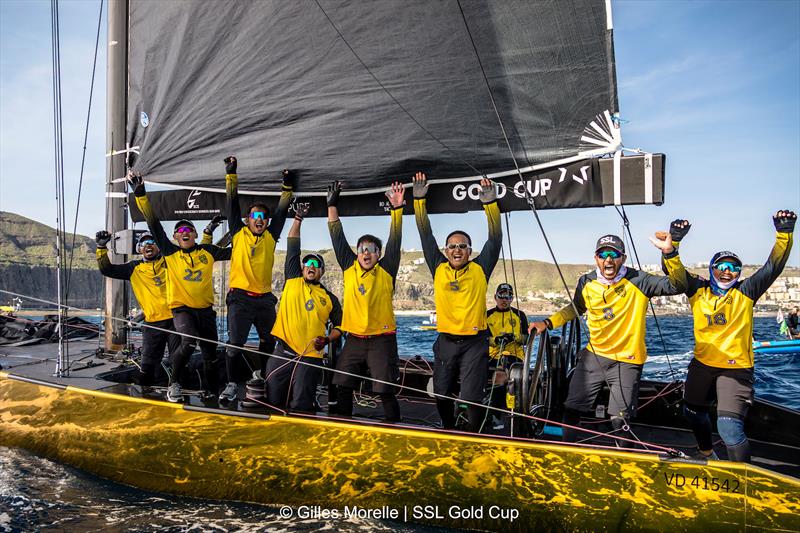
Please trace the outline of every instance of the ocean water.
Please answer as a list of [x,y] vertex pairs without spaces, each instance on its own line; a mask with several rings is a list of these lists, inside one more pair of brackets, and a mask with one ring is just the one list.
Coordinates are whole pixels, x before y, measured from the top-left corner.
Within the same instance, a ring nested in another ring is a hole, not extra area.
[[[336,532],[393,531],[406,532],[441,531],[437,529],[388,521],[353,519],[325,520],[310,518],[282,518],[278,507],[243,503],[192,499],[148,492],[107,481],[87,473],[17,449],[0,448],[0,531],[162,531],[166,532],[193,531],[332,531]],[[644,372],[644,377],[665,380],[684,378],[693,343],[691,318],[682,316],[658,318],[663,340],[663,345],[652,318],[648,319],[647,341],[649,356]],[[800,354],[756,355],[756,396],[800,410]],[[420,329],[424,317],[398,316],[398,341],[401,355],[430,357],[430,350],[437,333]],[[774,318],[755,318],[754,337],[760,341],[781,340]]]

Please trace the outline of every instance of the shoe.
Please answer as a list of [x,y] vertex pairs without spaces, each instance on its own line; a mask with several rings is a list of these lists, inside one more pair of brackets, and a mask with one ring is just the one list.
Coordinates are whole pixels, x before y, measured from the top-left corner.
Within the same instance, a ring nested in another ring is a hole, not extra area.
[[264,379],[262,375],[260,370],[255,370],[254,372],[253,370],[252,379],[255,380],[262,380]]
[[229,382],[225,388],[219,396],[219,402],[226,402],[235,400],[237,397],[237,385],[233,382]]
[[710,455],[706,455],[702,453],[699,449],[695,449],[693,453],[690,454],[690,458],[698,460],[719,460],[719,458],[714,450],[712,450]]
[[167,401],[174,403],[182,402],[183,396],[181,386],[176,381],[169,386],[167,391],[166,396]]

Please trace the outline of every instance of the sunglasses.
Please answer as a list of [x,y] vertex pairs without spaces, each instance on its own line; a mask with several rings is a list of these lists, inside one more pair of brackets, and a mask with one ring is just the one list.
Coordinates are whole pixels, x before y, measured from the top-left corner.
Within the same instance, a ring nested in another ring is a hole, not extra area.
[[358,253],[364,253],[377,254],[378,252],[378,248],[375,244],[369,243],[371,244],[367,244],[361,245],[358,249]]
[[721,272],[728,271],[735,273],[741,272],[741,266],[731,262],[725,261],[726,262],[721,262],[714,264],[713,268]]
[[511,294],[506,293],[502,294],[497,294],[496,297],[497,299],[506,300],[513,300],[513,295]]
[[265,212],[260,211],[256,211],[251,213],[250,213],[249,217],[252,219],[259,219],[263,220],[267,218]]
[[615,250],[605,250],[597,253],[597,257],[598,257],[604,260],[609,258],[614,259],[619,259],[622,255],[621,253]]
[[458,249],[463,250],[469,249],[470,245],[466,243],[451,243],[446,245],[446,249],[450,250],[454,250]]
[[315,259],[308,259],[304,264],[305,267],[309,267],[320,268],[321,266],[319,260]]
[[187,226],[183,226],[178,228],[174,231],[177,233],[190,233],[196,231],[192,228]]
[[155,241],[151,239],[146,240],[140,241],[139,246],[140,248],[149,245],[155,245]]

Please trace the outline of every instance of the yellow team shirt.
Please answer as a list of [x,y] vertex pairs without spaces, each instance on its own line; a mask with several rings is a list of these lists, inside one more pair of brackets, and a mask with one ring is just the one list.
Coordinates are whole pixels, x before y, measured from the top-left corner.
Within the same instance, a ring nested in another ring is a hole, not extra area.
[[120,265],[115,265],[110,262],[107,249],[99,247],[96,251],[96,257],[101,271],[104,275],[117,279],[129,280],[135,296],[142,309],[146,322],[155,322],[174,318],[168,304],[166,264],[163,256],[153,261],[136,260]]

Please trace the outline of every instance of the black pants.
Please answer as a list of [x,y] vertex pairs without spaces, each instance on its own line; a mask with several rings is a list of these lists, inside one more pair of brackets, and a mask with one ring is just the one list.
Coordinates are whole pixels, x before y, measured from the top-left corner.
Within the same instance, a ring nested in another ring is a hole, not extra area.
[[198,344],[197,338],[203,339],[199,343],[203,359],[203,388],[209,392],[216,393],[217,385],[213,364],[216,358],[216,342],[218,338],[217,333],[216,314],[212,307],[197,309],[183,306],[173,309],[173,319],[175,330],[179,333],[190,335],[191,337],[181,336],[180,346],[172,358],[172,373],[170,379],[170,384],[178,379]]
[[[146,386],[152,385],[154,381],[156,372],[163,358],[165,347],[168,346],[170,356],[174,356],[180,348],[181,341],[180,336],[160,330],[174,330],[173,318],[164,320],[151,322],[144,322],[142,329],[142,343],[141,352],[142,356],[140,384]],[[155,329],[147,326],[152,326],[160,329]]]
[[[453,396],[458,388],[460,379],[460,398],[467,401],[479,403],[483,400],[484,388],[488,378],[489,354],[489,340],[485,331],[472,336],[458,336],[440,333],[433,346],[434,356],[433,384],[435,394]],[[454,401],[437,397],[437,407],[444,429],[455,428]],[[471,404],[467,410],[471,430],[478,432],[486,410]]]
[[299,357],[279,341],[276,346],[275,353],[289,359],[289,360],[280,359],[276,357],[270,357],[267,363],[266,374],[266,382],[268,401],[273,406],[284,409],[288,406],[292,411],[296,411],[312,413],[316,412],[316,390],[322,374],[322,357]]
[[275,306],[278,300],[271,292],[258,296],[252,296],[240,289],[233,288],[229,292],[226,299],[228,310],[228,343],[235,346],[244,346],[250,333],[251,327],[255,326],[259,339],[259,354],[247,352],[234,348],[226,348],[226,371],[229,382],[235,381],[234,377],[233,362],[238,355],[244,354],[251,370],[259,370],[263,376],[268,356],[275,348],[275,341],[270,332],[276,321],[276,313]]
[[357,376],[366,376],[367,370],[371,377],[388,383],[371,382],[371,390],[380,396],[386,421],[395,422],[401,419],[399,404],[396,397],[396,387],[387,383],[395,384],[399,378],[399,361],[396,334],[361,338],[349,335],[336,361],[336,369],[342,371],[358,375],[354,376],[336,373],[331,382],[338,386],[337,392],[338,414],[351,417],[353,408],[353,391],[363,379]]

